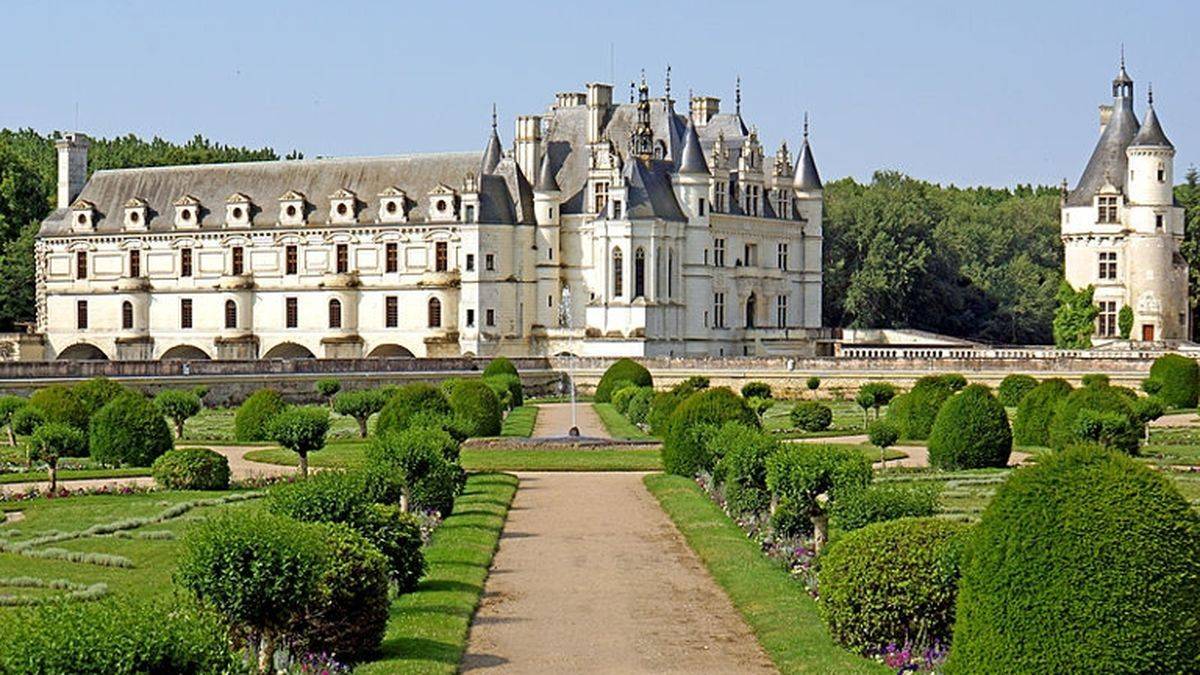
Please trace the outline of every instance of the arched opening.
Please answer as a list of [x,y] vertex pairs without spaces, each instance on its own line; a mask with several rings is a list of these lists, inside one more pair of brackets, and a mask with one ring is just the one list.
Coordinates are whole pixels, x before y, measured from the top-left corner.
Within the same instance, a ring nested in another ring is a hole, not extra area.
[[177,345],[165,351],[159,359],[164,360],[210,360],[210,356],[205,352],[199,348],[191,345]]
[[237,305],[235,301],[231,300],[227,300],[225,304],[225,317],[224,321],[226,329],[233,329],[237,328],[238,321],[237,318]]
[[58,360],[91,361],[105,361],[109,360],[106,354],[96,346],[84,343],[79,343],[66,348],[58,354]]
[[340,329],[342,326],[342,309],[340,301],[337,299],[330,299],[328,306],[328,326],[332,329]]
[[745,311],[745,328],[755,328],[756,304],[756,298],[755,294],[751,293],[746,302]]
[[310,350],[303,346],[292,342],[284,342],[273,347],[263,355],[262,359],[306,359],[315,358],[315,356]]
[[408,349],[400,345],[394,344],[384,344],[376,347],[368,354],[368,358],[415,358],[415,355]]
[[645,254],[644,249],[638,247],[635,252],[634,275],[634,291],[633,298],[645,297]]
[[433,328],[438,328],[442,326],[442,306],[440,300],[435,297],[428,300],[428,327]]
[[122,329],[129,330],[134,327],[134,315],[132,303],[129,301],[124,301],[122,304]]
[[612,256],[612,267],[611,274],[612,280],[613,298],[620,298],[623,294],[623,255],[621,249],[618,247],[613,249]]

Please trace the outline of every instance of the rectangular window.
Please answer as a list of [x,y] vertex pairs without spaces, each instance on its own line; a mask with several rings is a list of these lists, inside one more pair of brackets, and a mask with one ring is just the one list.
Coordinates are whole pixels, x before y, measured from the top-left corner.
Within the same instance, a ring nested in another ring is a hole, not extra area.
[[87,278],[87,253],[82,251],[76,252],[76,278],[81,280]]
[[1098,303],[1099,309],[1099,314],[1097,318],[1097,334],[1102,337],[1112,337],[1117,335],[1117,303],[1114,301],[1101,301]]
[[467,327],[475,327],[475,309],[467,309],[466,314],[465,323]]
[[778,269],[785,271],[788,269],[788,243],[780,243],[777,247],[777,265]]
[[599,181],[594,184],[593,193],[594,191],[594,212],[598,214],[605,212],[607,204],[608,198],[609,182]]
[[86,330],[88,327],[88,303],[84,300],[79,300],[77,303],[77,329],[82,330]]
[[1100,280],[1117,280],[1117,256],[1116,252],[1109,251],[1098,253],[1098,259],[1099,263],[1098,276]]
[[717,267],[725,267],[725,244],[726,242],[724,238],[718,238],[714,240],[713,265]]
[[390,328],[394,328],[398,327],[398,296],[386,296],[385,301],[385,327]]
[[467,253],[465,263],[466,271],[471,272],[475,271],[475,254]]
[[726,201],[728,189],[726,182],[715,182],[714,187],[712,205],[713,212],[726,212]]
[[285,299],[285,322],[286,328],[298,328],[298,299],[294,297],[290,297]]
[[244,274],[244,248],[240,246],[236,246],[231,249],[232,257],[231,274],[236,276]]
[[131,250],[129,254],[129,276],[133,278],[141,277],[141,261],[140,250]]
[[398,243],[387,243],[385,246],[385,271],[388,273],[394,273],[398,272]]
[[340,274],[345,274],[349,272],[348,244],[338,244],[336,247],[336,271]]
[[128,301],[122,302],[122,328],[128,330],[133,329],[134,325],[134,315],[132,303]]
[[778,295],[776,302],[776,318],[777,328],[787,328],[787,309],[788,299],[786,295]]
[[192,248],[183,248],[180,252],[180,277],[191,277],[193,273],[193,263]]
[[475,209],[474,205],[467,205],[465,209],[465,213],[464,222],[469,223],[473,223],[475,220]]
[[180,327],[183,329],[191,329],[193,326],[193,299],[185,298],[180,300]]
[[776,216],[784,220],[790,218],[790,199],[787,190],[781,189],[776,190]]
[[444,272],[448,270],[448,246],[447,242],[435,242],[435,271]]
[[618,199],[612,200],[613,205],[613,209],[612,218],[617,219],[623,218],[624,214],[622,201]]
[[1155,218],[1156,228],[1157,231],[1162,231],[1165,227],[1165,217],[1161,214],[1156,214]]
[[486,309],[485,317],[487,326],[495,326],[495,313],[494,309]]
[[1165,167],[1160,164],[1157,171],[1157,180],[1161,183],[1165,182],[1166,176]]
[[489,253],[485,255],[485,269],[488,271],[495,271],[495,259],[494,254]]
[[705,198],[701,197],[698,203],[698,215],[702,217],[705,216],[706,202]]
[[1118,198],[1115,196],[1097,196],[1098,216],[1098,223],[1115,223],[1119,222],[1118,215]]
[[294,275],[298,273],[298,247],[295,245],[288,245],[285,249],[285,273],[288,275]]
[[757,244],[744,244],[744,254],[743,258],[744,262],[744,266],[751,267],[755,267],[758,265],[757,250]]
[[721,292],[714,293],[713,310],[714,321],[713,325],[716,329],[725,327],[725,294]]

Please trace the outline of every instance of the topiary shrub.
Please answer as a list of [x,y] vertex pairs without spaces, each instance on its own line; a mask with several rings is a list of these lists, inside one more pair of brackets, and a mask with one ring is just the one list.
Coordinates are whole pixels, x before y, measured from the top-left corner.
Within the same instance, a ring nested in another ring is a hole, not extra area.
[[1064,399],[1073,391],[1071,385],[1063,379],[1053,378],[1042,381],[1022,399],[1018,406],[1012,429],[1015,444],[1027,446],[1049,446],[1049,428],[1059,404]]
[[86,410],[89,417],[97,412],[111,401],[124,394],[135,393],[118,383],[105,377],[96,377],[74,385],[71,389],[76,397]]
[[758,418],[742,398],[727,388],[714,388],[700,391],[681,403],[670,416],[661,453],[665,471],[678,475],[692,476],[699,472],[712,470],[714,458],[709,453],[705,436],[727,422],[738,422],[748,427],[759,428]]
[[1064,672],[1139,673],[1192,671],[1200,657],[1200,517],[1167,478],[1128,457],[1093,447],[1075,447],[1043,457],[1033,466],[1017,470],[998,490],[967,543],[959,590],[953,646],[945,670],[955,673],[995,672],[1000,663],[1006,672]]
[[169,451],[156,459],[152,465],[152,474],[156,482],[164,488],[179,490],[224,490],[229,488],[230,472],[228,458],[207,448],[181,448]]
[[[1101,413],[1114,413],[1129,420],[1133,419],[1133,409],[1130,401],[1113,387],[1101,385],[1094,385],[1075,390],[1059,402],[1049,429],[1049,445],[1054,448],[1060,450],[1085,440],[1080,434],[1082,428],[1077,422],[1077,418],[1083,409]],[[1119,449],[1128,454],[1137,454],[1137,439],[1141,434],[1141,428],[1137,425],[1132,442],[1127,438]]]
[[726,504],[730,512],[737,514],[751,514],[765,511],[771,502],[766,483],[766,460],[779,449],[779,442],[768,434],[736,422],[726,422],[709,440],[709,454],[718,458],[713,476],[723,485]]
[[1081,376],[1081,384],[1085,387],[1102,387],[1109,386],[1110,382],[1109,375],[1094,373]]
[[[18,435],[27,436],[32,434],[41,426],[46,423],[45,417],[39,408],[30,405],[26,405],[15,412],[12,417],[11,426],[13,431]],[[84,436],[85,443],[86,445],[86,436]]]
[[1038,381],[1032,376],[1021,374],[1010,374],[1001,381],[998,390],[998,398],[1002,405],[1009,407],[1017,407],[1026,395],[1038,385]]
[[396,584],[399,592],[404,593],[415,590],[426,569],[421,532],[420,521],[416,515],[403,512],[397,505],[383,504],[372,504],[360,529],[369,540],[382,552],[389,562],[389,575]]
[[316,380],[315,389],[320,396],[328,403],[332,406],[332,399],[342,388],[341,382],[336,378],[324,378]]
[[842,536],[831,544],[821,558],[818,580],[820,614],[834,640],[853,652],[873,656],[879,654],[889,645],[901,645],[910,642],[923,646],[948,643],[951,635],[962,551],[968,525],[935,518],[907,518],[873,524]]
[[89,428],[90,410],[85,406],[72,389],[62,385],[52,385],[45,388],[37,390],[30,396],[29,405],[37,409],[45,422],[54,422],[66,424],[75,428],[86,434]]
[[866,489],[853,492],[834,503],[831,512],[831,524],[833,528],[844,531],[856,530],[875,523],[909,517],[929,517],[935,514],[939,491],[937,483],[906,485],[885,482],[870,484]]
[[91,457],[99,463],[111,466],[149,467],[159,456],[173,449],[173,435],[159,410],[150,400],[139,394],[127,393],[113,400],[98,411],[91,419],[88,444]]
[[162,415],[172,421],[175,426],[176,438],[182,439],[186,420],[198,414],[202,408],[201,399],[192,392],[183,390],[163,390],[155,396],[154,403]]
[[821,378],[814,376],[810,376],[806,381],[806,387],[809,391],[816,392],[819,388],[821,384]]
[[625,414],[628,419],[635,424],[642,425],[647,423],[652,403],[656,395],[654,389],[650,387],[638,387],[630,399]]
[[952,470],[1007,466],[1012,448],[1012,437],[1006,411],[985,386],[976,384],[968,386],[946,401],[939,412],[929,437],[928,454],[930,464],[936,468]]
[[886,449],[896,444],[899,439],[899,432],[895,425],[885,419],[883,420],[877,420],[868,427],[868,441],[874,446],[879,448],[882,456],[881,461],[886,461]]
[[1156,394],[1170,408],[1196,408],[1200,389],[1200,365],[1196,360],[1177,354],[1169,354],[1158,357],[1153,363],[1150,370],[1150,379],[1159,383]]
[[502,403],[503,407],[510,410],[524,404],[523,386],[519,377],[515,375],[505,374],[485,376],[482,381],[490,387]]
[[774,396],[770,385],[766,383],[757,381],[753,381],[744,385],[741,389],[741,395],[745,398],[755,398],[770,399]]
[[269,389],[262,389],[255,392],[242,403],[235,414],[234,423],[234,431],[235,439],[239,442],[257,442],[270,440],[269,431],[269,426],[272,419],[286,408],[286,404],[279,392]]
[[644,366],[628,358],[624,358],[615,362],[605,371],[595,390],[594,398],[596,402],[609,402],[612,394],[615,390],[614,385],[619,381],[624,380],[629,382],[633,385],[642,387],[653,386],[652,376]]
[[636,393],[642,388],[631,385],[617,390],[611,395],[611,404],[617,412],[623,415],[627,414],[629,404]]
[[482,378],[487,378],[500,375],[507,375],[519,378],[519,372],[513,363],[506,357],[501,356],[493,359],[486,366],[482,374]]
[[488,385],[478,380],[461,380],[453,383],[448,393],[449,404],[457,425],[469,437],[479,437],[496,436],[500,434],[503,419],[500,401]]
[[83,456],[87,455],[87,443],[84,434],[72,426],[59,422],[48,422],[37,427],[30,439],[30,457],[43,462],[48,466],[49,490],[52,495],[57,490],[57,470],[58,462],[61,458]]
[[670,416],[685,398],[671,391],[656,393],[651,400],[650,409],[647,416],[647,421],[653,434],[661,437],[665,435]]
[[1136,420],[1136,413],[1127,416],[1114,412],[1084,409],[1075,417],[1073,430],[1074,436],[1086,443],[1092,443],[1108,449],[1136,455],[1142,427]]
[[935,377],[943,384],[950,388],[954,392],[960,391],[968,385],[968,381],[963,375],[956,373],[948,373]]
[[338,393],[334,398],[332,403],[334,411],[341,415],[353,417],[359,425],[359,432],[360,438],[368,438],[368,423],[371,416],[381,411],[388,401],[384,391],[377,389],[364,389]]
[[13,418],[16,413],[27,406],[27,400],[18,396],[7,395],[5,396],[0,396],[0,426],[4,427],[6,432],[8,445],[12,446],[16,446],[16,434],[13,424]]
[[942,405],[954,392],[951,384],[946,381],[944,376],[927,376],[919,379],[908,393],[894,398],[888,405],[887,420],[895,424],[902,438],[918,440],[928,439],[933,424]]
[[684,398],[701,390],[709,388],[710,384],[710,378],[702,376],[690,376],[672,387],[670,391]]
[[344,523],[354,525],[366,521],[369,503],[360,476],[342,471],[323,471],[315,474],[307,480],[279,484],[271,488],[266,501],[268,512],[305,522]]
[[408,428],[413,417],[417,415],[439,415],[448,417],[452,415],[450,404],[445,394],[439,389],[427,383],[420,382],[406,384],[396,388],[380,412],[376,424],[375,432],[377,436],[390,432],[398,432]]
[[299,472],[302,477],[308,477],[308,454],[323,449],[330,424],[330,416],[327,408],[311,406],[297,406],[287,408],[275,415],[269,422],[268,431],[270,438],[286,449],[297,454],[299,459]]
[[790,418],[796,428],[809,432],[817,432],[827,430],[833,421],[833,414],[830,406],[814,401],[801,401],[795,405],[790,413]]
[[456,464],[458,444],[448,433],[440,429],[428,427],[411,427],[403,431],[379,435],[366,449],[367,468],[372,479],[371,496],[375,501],[383,503],[398,503],[405,512],[413,508],[427,508],[448,515],[464,482],[461,468]]
[[773,454],[767,461],[766,483],[777,505],[776,526],[785,536],[802,534],[805,520],[811,525],[814,536],[814,548],[819,552],[828,538],[828,512],[832,504],[867,486],[871,482],[872,470],[869,462],[858,450],[835,446],[803,446],[794,444]]

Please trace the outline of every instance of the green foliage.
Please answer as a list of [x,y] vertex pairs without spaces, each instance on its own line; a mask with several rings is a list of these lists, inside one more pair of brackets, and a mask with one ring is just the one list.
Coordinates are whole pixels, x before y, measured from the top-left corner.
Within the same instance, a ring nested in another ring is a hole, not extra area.
[[234,422],[234,435],[236,440],[240,442],[253,442],[270,440],[269,426],[273,418],[285,409],[286,404],[279,392],[269,389],[262,389],[255,392],[243,402],[236,412]]
[[0,396],[0,427],[6,427],[11,441],[12,435],[16,433],[13,424],[13,418],[19,411],[27,406],[27,402],[23,397],[8,395]]
[[387,402],[387,397],[381,389],[364,389],[360,390],[341,392],[335,395],[332,401],[334,411],[342,415],[353,417],[357,421],[361,438],[366,438],[368,434],[368,422],[371,416],[381,411]]
[[672,391],[657,392],[652,399],[647,419],[651,432],[658,436],[665,435],[670,417],[685,398]]
[[31,439],[31,453],[33,458],[46,463],[53,467],[60,458],[87,456],[87,444],[86,437],[75,427],[59,422],[48,422],[36,428]]
[[816,391],[820,386],[822,380],[818,377],[814,376],[810,376],[806,381],[806,386],[808,390],[812,391]]
[[998,390],[998,398],[1002,405],[1009,407],[1017,407],[1026,395],[1038,385],[1038,381],[1032,376],[1021,374],[1010,374],[1001,381]]
[[626,417],[635,424],[639,425],[647,423],[651,408],[652,403],[655,398],[656,393],[652,387],[638,387],[631,397],[626,410]]
[[186,420],[198,414],[203,406],[200,398],[194,392],[183,390],[163,390],[155,396],[154,403],[163,416],[173,421],[175,425],[177,438],[182,438]]
[[928,438],[940,408],[953,392],[952,385],[940,376],[927,376],[918,379],[910,391],[893,399],[888,408],[887,420],[896,425],[902,438],[920,440]]
[[134,393],[115,381],[102,377],[96,377],[74,385],[72,390],[89,415],[93,415],[110,402],[120,396],[127,393]]
[[1133,420],[1141,425],[1145,425],[1163,416],[1166,411],[1166,407],[1162,401],[1157,396],[1149,396],[1147,397],[1140,397],[1133,402]]
[[41,410],[31,405],[25,405],[14,413],[12,417],[12,428],[15,433],[21,435],[31,435],[41,426],[46,422],[45,417]]
[[726,422],[738,422],[748,427],[759,428],[758,418],[742,398],[727,388],[704,389],[689,397],[677,407],[668,420],[662,451],[664,469],[669,473],[687,476],[712,469],[715,458],[709,454],[705,441],[707,435]]
[[448,392],[449,404],[457,425],[469,437],[483,437],[500,435],[503,417],[499,399],[487,384],[478,380],[461,380],[453,383]]
[[702,376],[690,376],[672,387],[670,391],[684,398],[698,391],[709,388],[710,384],[710,378]]
[[1162,381],[1151,378],[1144,378],[1141,384],[1143,391],[1152,396],[1157,395],[1161,390],[1163,386]]
[[519,372],[513,363],[506,357],[501,356],[493,359],[486,366],[482,374],[483,379],[499,375],[508,375],[519,378]]
[[1067,282],[1063,281],[1057,295],[1057,307],[1053,322],[1054,344],[1061,349],[1089,349],[1092,345],[1091,337],[1094,331],[1094,323],[1099,311],[1093,301],[1094,287],[1090,285],[1079,291],[1075,291]]
[[595,402],[609,402],[615,385],[618,381],[625,380],[636,386],[653,386],[653,380],[648,370],[640,364],[630,359],[624,358],[615,362],[606,370],[597,386],[594,397]]
[[[872,470],[869,461],[857,450],[834,446],[793,444],[773,454],[767,461],[766,485],[779,504],[779,511],[786,516],[790,514],[800,519],[822,517],[826,512],[829,502],[834,502],[866,487],[871,482]],[[802,520],[781,528],[784,534],[798,534],[794,529],[803,526]],[[822,494],[829,501],[822,504]]]
[[483,377],[482,381],[489,386],[497,397],[504,409],[511,410],[524,404],[524,397],[523,386],[518,376],[509,374],[500,374]]
[[633,397],[641,388],[632,385],[615,390],[611,397],[611,402],[614,408],[619,413],[623,415],[627,415],[628,407]]
[[789,415],[792,422],[795,427],[804,431],[811,432],[825,431],[831,425],[833,417],[832,409],[827,405],[814,401],[800,401],[794,406]]
[[152,464],[152,474],[156,482],[164,488],[179,490],[224,490],[229,488],[230,472],[228,460],[222,455],[207,448],[180,448],[168,452],[157,458]]
[[399,592],[404,593],[415,590],[426,569],[420,523],[416,515],[403,512],[398,506],[389,504],[371,504],[361,530],[388,560],[389,575],[396,584]]
[[1081,384],[1085,387],[1105,387],[1110,385],[1110,378],[1108,375],[1099,373],[1089,373],[1091,374],[1086,374],[1081,377]]
[[1082,409],[1074,419],[1073,435],[1085,443],[1092,443],[1111,450],[1136,454],[1142,427],[1134,419],[1133,414],[1127,415],[1109,411]]
[[883,420],[877,420],[868,427],[868,439],[871,444],[883,450],[894,445],[898,442],[900,435],[896,425],[885,419]]
[[1134,314],[1132,308],[1128,305],[1123,305],[1118,313],[1117,322],[1120,337],[1125,340],[1129,340],[1134,322]]
[[1167,354],[1157,358],[1152,365],[1150,371],[1150,379],[1159,382],[1155,393],[1169,408],[1196,408],[1200,386],[1200,365],[1196,360],[1177,354]]
[[985,386],[977,384],[968,386],[945,402],[939,412],[929,437],[928,452],[930,465],[940,469],[955,470],[1006,466],[1012,449],[1012,436],[1005,410]]
[[[1132,422],[1133,408],[1128,398],[1111,386],[1088,386],[1073,391],[1057,405],[1054,416],[1049,428],[1049,445],[1059,451],[1084,440],[1079,434],[1081,429],[1075,420],[1083,410],[1114,413]],[[1137,442],[1142,430],[1140,426],[1135,424],[1132,437],[1120,435],[1112,440],[1122,444],[1117,449],[1128,454],[1137,454]]]
[[889,522],[877,523],[847,534],[833,542],[822,557],[818,579],[820,613],[834,640],[853,651],[865,655],[877,655],[890,644],[901,645],[912,640],[920,645],[947,644],[951,635],[960,564],[967,526],[937,518],[908,518]]
[[1029,446],[1042,446],[1049,445],[1049,429],[1060,402],[1072,392],[1072,386],[1062,378],[1051,378],[1041,382],[1024,397],[1019,404],[1013,424],[1013,435],[1015,444]]
[[779,442],[769,434],[736,422],[726,422],[708,441],[710,455],[717,458],[714,475],[723,485],[726,502],[730,511],[737,514],[764,512],[769,505],[770,497],[766,483],[766,460],[779,449]]
[[1018,470],[1000,487],[968,542],[959,590],[953,648],[945,670],[956,673],[994,672],[1000,663],[1007,672],[1076,672],[1082,666],[1091,672],[1122,673],[1178,672],[1200,662],[1200,618],[1194,610],[1200,605],[1200,517],[1165,477],[1126,457],[1097,448],[1076,447],[1041,458],[1035,466]]
[[330,417],[327,409],[313,406],[296,406],[287,408],[273,417],[267,427],[270,438],[285,448],[294,452],[303,457],[310,453],[324,448],[330,424]]
[[52,385],[32,393],[28,404],[38,409],[46,422],[57,422],[67,424],[87,433],[89,424],[90,412],[72,389],[62,385]]
[[130,392],[119,396],[108,403],[91,418],[88,441],[91,457],[99,463],[111,466],[127,466],[148,467],[160,456],[173,448],[172,432],[154,403],[140,394]]
[[866,489],[852,492],[833,504],[831,510],[831,523],[835,528],[845,531],[856,530],[875,523],[909,517],[932,517],[936,511],[939,492],[938,485],[904,485],[893,483],[872,483]]
[[741,390],[741,394],[745,399],[754,398],[771,399],[773,396],[771,385],[763,382],[753,381],[744,385]]
[[391,432],[398,432],[408,428],[411,424],[413,417],[419,415],[440,415],[449,418],[452,414],[450,404],[445,394],[439,389],[427,383],[419,382],[406,384],[396,388],[380,412],[376,424],[376,436]]
[[341,382],[336,378],[323,378],[317,380],[315,384],[315,389],[320,396],[329,402],[342,388]]
[[340,471],[321,471],[306,480],[280,484],[271,488],[267,501],[267,508],[272,513],[304,522],[342,523],[356,525],[366,520],[369,502],[360,477],[354,474]]
[[956,373],[947,373],[936,377],[953,392],[961,391],[968,385],[968,381],[963,375]]
[[372,482],[370,490],[374,500],[384,503],[402,503],[402,497],[407,500],[407,506],[435,510],[445,515],[449,514],[455,497],[460,493],[464,478],[461,468],[457,464],[458,443],[445,431],[435,428],[414,426],[399,432],[389,432],[376,437],[366,450],[367,470]]

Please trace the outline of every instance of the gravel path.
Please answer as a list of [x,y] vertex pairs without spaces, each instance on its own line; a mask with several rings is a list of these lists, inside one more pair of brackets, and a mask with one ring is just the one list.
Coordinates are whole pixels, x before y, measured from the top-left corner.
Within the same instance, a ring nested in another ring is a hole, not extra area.
[[1149,423],[1151,427],[1181,427],[1196,426],[1200,425],[1200,416],[1195,412],[1185,412],[1165,415]]
[[643,473],[518,473],[521,481],[470,635],[468,649],[460,668],[464,672],[513,673],[766,673],[776,672],[738,613],[642,483]]
[[[571,403],[552,403],[540,404],[532,437],[566,437],[571,427]],[[610,439],[611,437],[590,402],[578,402],[576,406],[576,422],[580,430],[580,435],[585,437]]]

